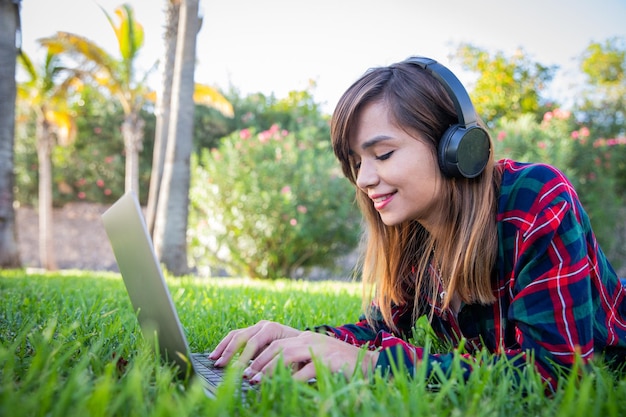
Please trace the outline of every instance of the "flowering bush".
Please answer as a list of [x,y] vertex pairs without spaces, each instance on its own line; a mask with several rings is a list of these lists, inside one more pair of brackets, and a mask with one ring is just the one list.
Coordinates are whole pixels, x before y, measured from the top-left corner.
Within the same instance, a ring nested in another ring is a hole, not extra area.
[[294,277],[309,266],[332,266],[336,258],[351,251],[356,245],[360,232],[360,215],[354,204],[354,189],[343,176],[335,160],[326,135],[321,135],[318,128],[306,128],[296,133],[286,131],[275,124],[269,129],[258,133],[252,128],[236,131],[222,140],[219,148],[205,151],[193,162],[189,232],[191,263],[201,270],[210,266],[224,268],[232,274],[263,278]]
[[537,122],[532,115],[524,115],[515,120],[500,119],[496,128],[495,153],[498,158],[506,157],[522,161],[549,163],[564,172],[574,186],[590,218],[599,242],[607,253],[614,266],[618,267],[624,263],[626,242],[624,230],[624,201],[626,196],[619,182],[623,166],[623,157],[626,150],[626,138],[596,138],[588,127],[579,125],[569,112],[556,109],[545,114],[541,122]]

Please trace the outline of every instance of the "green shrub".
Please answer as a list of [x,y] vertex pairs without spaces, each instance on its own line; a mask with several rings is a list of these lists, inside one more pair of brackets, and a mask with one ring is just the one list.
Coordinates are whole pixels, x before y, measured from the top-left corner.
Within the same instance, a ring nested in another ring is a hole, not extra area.
[[542,122],[537,122],[532,115],[523,115],[516,120],[501,119],[496,127],[495,152],[498,158],[506,157],[522,161],[548,163],[563,171],[575,188],[589,216],[598,240],[616,268],[622,267],[624,256],[623,249],[626,245],[624,230],[626,224],[619,220],[624,218],[624,195],[619,186],[620,161],[615,152],[626,148],[626,140],[597,138],[587,127],[579,125],[569,112],[556,109],[545,114]]
[[194,159],[191,192],[191,208],[189,228],[191,263],[199,269],[210,267],[222,267],[232,274],[264,278],[294,277],[308,267],[317,266],[330,267],[340,255],[346,254],[355,247],[360,233],[360,215],[354,204],[354,190],[341,173],[326,137],[319,139],[319,130],[311,126],[293,134],[275,125],[259,133],[252,129],[237,131],[222,140],[220,147],[211,151],[205,149],[198,159]]

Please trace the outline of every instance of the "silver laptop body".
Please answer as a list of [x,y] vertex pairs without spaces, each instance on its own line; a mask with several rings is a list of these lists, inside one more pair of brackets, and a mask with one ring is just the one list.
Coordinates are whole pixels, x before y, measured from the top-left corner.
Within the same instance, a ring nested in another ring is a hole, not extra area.
[[145,338],[152,339],[156,333],[161,357],[178,365],[179,376],[184,377],[198,376],[204,383],[206,393],[212,397],[215,389],[223,377],[223,369],[213,367],[206,354],[191,353],[185,335],[155,252],[137,197],[132,193],[126,193],[109,208],[101,217],[109,239],[121,274],[134,309],[137,313],[139,323]]

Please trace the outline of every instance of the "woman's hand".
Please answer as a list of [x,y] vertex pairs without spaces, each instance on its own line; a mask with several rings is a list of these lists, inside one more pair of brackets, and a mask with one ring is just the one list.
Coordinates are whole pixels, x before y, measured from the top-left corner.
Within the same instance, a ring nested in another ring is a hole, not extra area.
[[297,336],[273,341],[253,360],[244,372],[244,376],[249,378],[251,382],[259,382],[263,375],[271,375],[282,360],[284,366],[290,366],[294,369],[293,378],[306,381],[316,376],[313,358],[327,366],[332,373],[342,372],[347,378],[351,378],[361,360],[361,370],[366,376],[369,371],[374,369],[379,353],[374,351],[365,351],[355,346],[326,335],[307,331],[303,331]]
[[215,365],[219,367],[226,366],[237,352],[244,347],[239,359],[240,364],[246,365],[271,343],[276,340],[296,337],[302,332],[293,328],[278,323],[267,321],[261,321],[256,324],[247,328],[230,331],[226,336],[209,355],[209,359],[216,360]]

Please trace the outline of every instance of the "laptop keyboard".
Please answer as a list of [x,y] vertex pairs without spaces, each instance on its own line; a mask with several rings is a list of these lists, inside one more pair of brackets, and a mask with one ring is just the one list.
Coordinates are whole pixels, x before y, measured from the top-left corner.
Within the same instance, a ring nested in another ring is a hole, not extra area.
[[[196,374],[202,378],[212,386],[216,387],[224,380],[225,368],[215,367],[214,364],[215,361],[208,358],[207,354],[196,353],[191,355],[191,360]],[[254,389],[255,387],[242,378],[242,391],[246,391],[250,389]]]
[[225,369],[223,368],[219,368],[214,366],[214,361],[208,358],[206,354],[192,354],[191,357],[194,369],[198,375],[211,384],[211,385],[216,386],[220,384],[223,381]]

